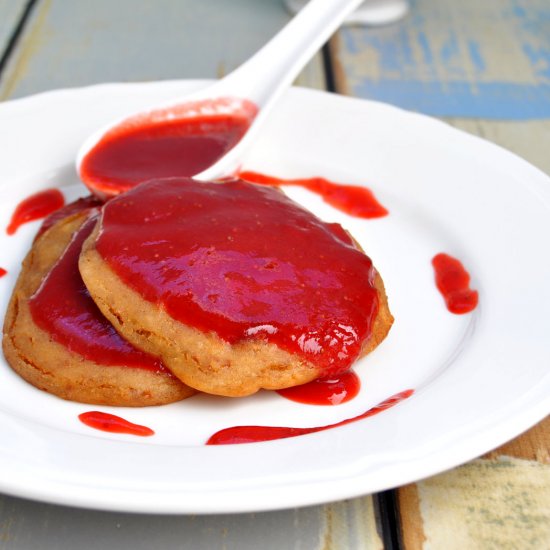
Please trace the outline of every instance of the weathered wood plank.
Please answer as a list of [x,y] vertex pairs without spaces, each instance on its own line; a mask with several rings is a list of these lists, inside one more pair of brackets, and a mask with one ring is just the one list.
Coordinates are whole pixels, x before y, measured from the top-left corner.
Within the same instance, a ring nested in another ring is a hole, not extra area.
[[550,175],[550,119],[519,121],[501,121],[477,119],[462,119],[452,118],[445,120],[454,126],[467,132],[477,135],[495,143],[515,153],[545,172]]
[[405,550],[418,550],[434,547],[479,549],[537,549],[550,547],[550,416],[518,438],[489,453],[482,458],[444,474],[400,488],[398,492],[402,536]]
[[322,506],[323,520],[320,532],[322,544],[318,547],[322,550],[383,550],[384,545],[377,526],[372,496],[353,499]]
[[402,518],[403,542],[406,550],[416,550],[429,548],[497,550],[522,548],[537,550],[550,547],[550,467],[535,461],[505,457],[495,460],[479,459],[442,475],[399,489],[399,502]]
[[424,531],[424,524],[421,512],[420,505],[418,484],[409,484],[398,489],[397,494],[397,499],[399,512],[401,539],[404,550],[423,550],[426,540],[426,535]]
[[[207,2],[160,0],[153,2],[136,2],[132,0],[80,0],[76,2],[66,2],[62,0],[42,0],[36,8],[17,49],[0,84],[0,99],[18,97],[54,88],[79,86],[108,81],[130,81],[184,78],[216,78],[234,69],[265,43],[291,18],[279,0],[234,0],[230,6],[223,0],[211,0]],[[312,61],[299,80],[300,84],[324,88],[322,59],[318,57]]]
[[147,516],[82,510],[31,502],[14,498],[0,497],[0,550],[36,550],[66,548],[79,548],[85,550],[112,548],[119,550],[147,550],[154,548],[186,550],[251,549],[277,550],[291,548],[306,550],[382,550],[382,543],[376,532],[373,518],[372,501],[366,498],[332,505],[266,513],[214,516]]
[[511,120],[550,118],[550,33],[548,27],[550,4],[545,0],[461,0],[412,0],[409,17],[395,24],[381,28],[347,27],[340,31],[338,41],[333,44],[334,60],[340,67],[337,76],[338,91],[361,97],[385,101],[409,109],[437,116],[456,117],[474,117]]
[[484,458],[493,459],[498,459],[505,456],[528,460],[536,461],[542,464],[550,465],[550,416],[532,428],[521,436],[486,454]]
[[18,22],[24,11],[26,4],[26,0],[0,0],[0,58],[1,58],[12,34],[16,27]]

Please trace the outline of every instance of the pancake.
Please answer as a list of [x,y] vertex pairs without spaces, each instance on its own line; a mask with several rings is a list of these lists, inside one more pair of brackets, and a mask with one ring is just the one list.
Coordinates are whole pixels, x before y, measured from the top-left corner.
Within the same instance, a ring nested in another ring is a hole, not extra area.
[[64,399],[92,404],[134,407],[169,403],[183,399],[195,392],[180,382],[157,358],[134,348],[119,335],[101,314],[90,297],[79,274],[77,264],[82,242],[93,228],[98,210],[86,209],[57,221],[38,236],[32,248],[25,259],[6,314],[2,344],[5,357],[13,369],[27,381],[39,388]]
[[168,178],[144,183],[106,204],[99,222],[83,246],[78,267],[94,301],[120,334],[138,348],[161,357],[170,370],[187,385],[204,392],[227,396],[245,396],[262,389],[282,389],[340,373],[350,368],[357,359],[372,351],[386,336],[393,322],[382,280],[371,261],[339,225],[324,223],[277,190],[236,180],[222,183],[207,183],[185,178]]

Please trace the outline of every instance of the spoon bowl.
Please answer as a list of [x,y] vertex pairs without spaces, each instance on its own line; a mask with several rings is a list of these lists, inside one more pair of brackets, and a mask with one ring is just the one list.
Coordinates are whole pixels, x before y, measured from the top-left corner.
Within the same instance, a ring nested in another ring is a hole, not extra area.
[[[159,174],[155,177],[185,175],[204,180],[214,180],[234,175],[239,167],[242,156],[278,98],[293,81],[302,68],[338,27],[348,14],[358,7],[362,0],[312,0],[274,37],[254,55],[229,75],[209,86],[185,97],[180,97],[127,117],[117,120],[93,133],[82,145],[77,156],[77,170],[85,184],[98,196],[111,196],[136,184],[119,184],[114,180],[113,185],[105,185],[94,178],[86,168],[86,164],[99,150],[100,146],[115,147],[118,138],[128,136],[145,124],[151,131],[147,139],[149,145],[165,131],[181,139],[182,133],[177,124],[191,124],[201,128],[204,134],[203,122],[213,122],[224,125],[228,120],[237,121],[238,129],[227,141],[216,143],[215,154],[200,167],[200,163],[188,173]],[[125,152],[121,148],[121,154],[127,154],[128,162],[139,167],[144,151],[138,150]],[[104,164],[106,177],[110,177],[108,164]],[[180,145],[186,148],[186,139]],[[173,155],[179,155],[176,146]],[[163,147],[161,138],[157,146]],[[150,151],[152,160],[155,153]]]

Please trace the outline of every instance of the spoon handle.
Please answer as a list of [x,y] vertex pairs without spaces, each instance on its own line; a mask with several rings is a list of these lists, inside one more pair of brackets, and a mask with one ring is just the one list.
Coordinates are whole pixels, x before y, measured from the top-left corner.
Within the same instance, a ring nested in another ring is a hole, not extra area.
[[259,108],[259,112],[244,138],[218,161],[204,171],[194,176],[196,179],[213,180],[236,173],[240,165],[243,152],[255,136],[276,101],[291,84],[302,68],[338,27],[345,17],[361,4],[362,0],[312,0],[273,38],[251,58],[230,74],[209,88],[209,97],[234,97],[245,98],[255,103]]
[[248,98],[264,110],[267,104],[275,101],[282,91],[290,85],[303,67],[336,30],[347,15],[361,4],[363,0],[310,0],[308,4],[277,34],[251,58],[222,80],[219,84],[219,94]]

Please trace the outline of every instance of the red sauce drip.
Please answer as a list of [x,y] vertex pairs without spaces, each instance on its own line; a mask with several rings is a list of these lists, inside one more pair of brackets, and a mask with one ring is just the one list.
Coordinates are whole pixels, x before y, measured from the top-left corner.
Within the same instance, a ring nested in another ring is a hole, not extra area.
[[44,220],[35,238],[37,238],[41,235],[56,223],[61,220],[78,213],[91,208],[100,206],[104,203],[96,197],[91,195],[86,197],[78,199],[62,207],[51,214]]
[[321,196],[325,202],[349,215],[361,218],[378,218],[388,215],[388,210],[378,202],[373,193],[365,187],[335,183],[320,177],[301,179],[282,179],[250,171],[239,172],[239,177],[247,181],[258,184],[275,186],[286,185],[303,187]]
[[432,264],[434,268],[436,285],[446,302],[447,309],[454,314],[464,314],[473,311],[476,307],[478,303],[478,292],[469,288],[470,276],[460,261],[444,253],[439,253],[432,260]]
[[49,189],[37,193],[30,196],[24,200],[16,207],[6,231],[8,235],[13,235],[18,229],[23,224],[43,218],[62,207],[64,204],[64,198],[61,192],[56,189]]
[[173,178],[148,182],[111,200],[103,208],[102,229],[95,246],[99,253],[122,280],[147,300],[161,305],[172,318],[206,332],[213,331],[231,344],[244,339],[263,339],[305,357],[319,367],[325,377],[347,370],[359,355],[362,344],[370,335],[379,304],[374,282],[375,272],[371,260],[357,249],[349,236],[339,225],[324,223],[273,188],[259,186],[236,180],[220,183],[199,182],[188,178]]
[[106,134],[102,139],[84,158],[81,167],[81,177],[91,190],[100,196],[111,196],[127,190],[142,182],[155,178],[181,176],[191,176],[201,172],[212,165],[238,143],[246,132],[257,113],[257,107],[249,101],[232,98],[219,99],[188,103],[169,110],[157,111],[129,119]]
[[280,427],[254,426],[239,426],[227,428],[219,431],[212,435],[207,441],[207,445],[237,444],[267,441],[292,437],[327,430],[355,422],[375,415],[394,406],[412,395],[415,390],[406,390],[392,396],[376,406],[357,416],[332,424],[320,427],[304,428]]
[[0,278],[6,275],[7,273],[7,272],[4,268],[0,268]]
[[288,388],[277,391],[280,395],[290,400],[306,404],[319,405],[338,405],[351,400],[357,395],[360,389],[360,378],[352,371],[347,371],[335,377],[318,379],[306,384]]
[[81,413],[78,417],[81,422],[90,427],[106,432],[127,434],[139,436],[151,436],[155,434],[153,430],[145,426],[132,423],[121,417],[107,413],[96,411]]
[[41,328],[50,334],[54,340],[89,360],[105,366],[118,366],[133,367],[158,372],[169,372],[158,359],[138,350],[117,334],[114,328],[102,314],[92,299],[80,275],[78,268],[78,259],[83,242],[88,237],[95,225],[98,217],[92,216],[76,233],[62,256],[46,277],[38,290],[29,301],[29,306],[34,322]]

